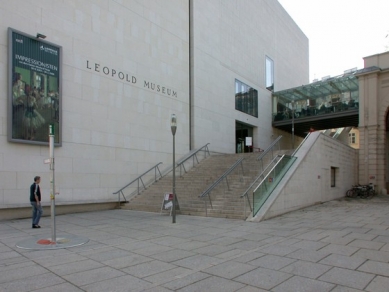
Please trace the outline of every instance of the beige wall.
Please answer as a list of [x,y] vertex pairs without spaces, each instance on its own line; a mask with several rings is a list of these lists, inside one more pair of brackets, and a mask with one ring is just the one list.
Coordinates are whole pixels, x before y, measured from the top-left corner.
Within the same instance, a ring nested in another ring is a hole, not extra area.
[[363,184],[372,183],[377,186],[379,192],[386,193],[387,189],[386,184],[388,180],[387,171],[387,155],[388,151],[387,138],[387,134],[385,126],[389,103],[389,52],[364,58],[366,68],[375,66],[377,68],[371,68],[370,72],[358,74],[359,84],[360,105],[359,118],[360,146],[359,155],[359,183]]
[[[286,174],[282,181],[276,188],[253,220],[258,221],[276,216],[311,205],[344,197],[347,190],[357,183],[358,177],[357,178],[358,154],[356,150],[337,140],[325,135],[320,132],[312,132],[296,154],[297,159]],[[331,186],[331,167],[335,168],[335,187]]]
[[[353,148],[355,149],[359,149],[360,147],[360,138],[359,129],[357,128],[352,128],[349,133],[348,141],[348,145]],[[350,136],[352,134],[356,135],[355,136],[355,143],[352,143]]]

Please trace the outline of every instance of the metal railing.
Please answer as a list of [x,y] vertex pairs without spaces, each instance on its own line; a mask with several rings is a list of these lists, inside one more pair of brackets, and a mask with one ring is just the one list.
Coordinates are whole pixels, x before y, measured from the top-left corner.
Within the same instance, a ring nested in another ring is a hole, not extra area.
[[280,145],[279,141],[282,139],[282,135],[280,136],[279,136],[271,143],[269,147],[260,154],[257,159],[260,163],[262,167],[262,171],[263,169],[263,159],[271,150],[272,156],[273,159],[274,155],[274,151],[276,147],[277,144],[278,146],[278,150],[280,150]]
[[[146,189],[146,185],[141,178],[155,168],[155,179],[151,181],[148,185],[157,181],[157,169],[159,174],[159,179],[160,179],[168,174],[173,170],[173,165],[163,171],[163,175],[158,166],[163,163],[159,161],[159,163],[152,167],[150,169],[143,173],[125,186],[112,194],[118,194],[118,203],[120,207],[120,197],[121,195],[126,203],[127,201],[124,195],[123,190],[130,186],[132,184],[137,181],[138,185],[136,190],[130,194],[130,198],[140,193],[140,181],[142,184],[144,189]],[[191,158],[193,158],[193,167],[194,165],[195,158],[198,164],[199,162],[197,157],[197,153],[204,150],[205,155],[205,159],[207,156],[207,152],[210,157],[210,152],[208,148],[209,142],[203,146],[197,149],[190,152],[182,158],[176,163],[176,167],[180,167],[180,177],[181,175],[181,169],[182,167],[186,173],[186,171],[184,163]]]
[[301,147],[310,135],[312,133],[308,133],[304,139],[294,151],[291,156],[295,156],[295,155],[297,152]]
[[201,151],[204,151],[205,157],[203,158],[207,158],[207,152],[210,157],[210,153],[208,147],[208,145],[211,143],[207,143],[207,144],[196,150],[191,151],[188,155],[185,156],[176,162],[176,167],[180,167],[180,176],[182,176],[182,168],[184,169],[185,173],[187,172],[184,163],[187,161],[191,158],[193,158],[193,168],[195,164],[195,158],[197,162],[197,165],[199,162],[197,157],[197,153]]
[[244,159],[245,158],[241,158],[238,160],[219,178],[198,197],[204,200],[205,206],[206,218],[207,216],[207,201],[205,198],[207,195],[209,200],[212,209],[213,209],[212,202],[210,195],[210,192],[221,182],[222,182],[224,178],[226,180],[228,191],[229,189],[229,185],[227,177],[236,167],[240,164],[242,168],[242,177],[243,175],[243,167],[242,162]]
[[[257,182],[260,178],[264,179],[264,174],[266,173],[267,169],[271,167],[272,165],[273,164],[277,162],[281,156],[280,155],[276,155],[272,160],[266,167],[255,179],[246,190],[240,197],[241,198],[246,198],[249,206],[250,208],[250,212],[254,211],[253,210],[249,197],[249,192]],[[244,218],[246,215],[246,199],[244,202]]]
[[120,207],[120,195],[122,195],[125,203],[127,201],[122,191],[137,181],[137,194],[141,193],[140,192],[140,182],[142,183],[143,187],[143,189],[146,189],[146,187],[142,179],[142,177],[154,169],[155,171],[155,177],[154,182],[158,181],[157,180],[157,169],[158,171],[160,176],[159,179],[163,177],[162,176],[158,166],[163,163],[161,162],[159,162],[159,163],[152,167],[150,169],[143,173],[125,186],[116,192],[113,193],[114,195],[118,194],[118,203]]
[[[207,152],[210,157],[210,152],[208,148],[209,143],[208,143],[203,146],[197,149],[191,151],[187,154],[180,158],[180,159],[176,161],[176,166],[174,167],[180,167],[180,176],[182,176],[182,169],[184,169],[185,174],[187,171],[184,164],[186,162],[191,158],[193,159],[193,167],[195,164],[195,159],[199,164],[199,161],[197,157],[197,154],[201,151],[203,151],[205,155],[204,159],[205,158],[207,157]],[[167,175],[171,172],[173,171],[173,165],[171,165],[163,171],[163,177]]]
[[269,197],[286,173],[297,158],[292,156],[286,155],[280,155],[281,157],[267,174],[262,180],[253,192],[253,215],[254,217]]
[[273,152],[271,153],[274,153],[274,149],[277,144],[278,143],[278,150],[280,150],[280,144],[277,142],[279,142],[282,138],[283,136],[281,135],[277,137],[269,146],[269,147],[260,154],[257,159],[258,161],[262,159],[265,155],[271,151]]

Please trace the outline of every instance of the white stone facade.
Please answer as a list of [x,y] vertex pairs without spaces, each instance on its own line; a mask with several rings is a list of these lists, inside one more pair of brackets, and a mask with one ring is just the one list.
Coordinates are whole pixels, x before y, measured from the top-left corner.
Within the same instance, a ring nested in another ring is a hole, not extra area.
[[[235,136],[235,121],[241,122],[254,127],[253,143],[261,148],[266,148],[277,135],[273,130],[271,125],[272,121],[271,92],[265,87],[265,59],[268,55],[274,62],[274,77],[275,83],[274,90],[276,91],[308,83],[308,40],[277,1],[218,1],[198,0],[193,2],[193,36],[194,56],[193,77],[194,97],[192,103],[192,135],[194,148],[199,147],[210,141],[213,150],[230,153],[235,151],[235,139],[230,139]],[[235,91],[235,78],[258,90],[259,118],[245,114],[235,110],[235,101],[233,95]]]
[[282,214],[316,204],[341,198],[345,196],[347,190],[357,183],[358,179],[358,150],[319,132],[312,132],[295,155],[297,159],[286,174],[282,181],[275,189],[253,220],[258,221],[271,218]]
[[[132,0],[115,0],[95,1],[89,0],[59,1],[0,1],[0,4],[0,129],[0,208],[28,207],[28,189],[35,175],[42,176],[43,204],[49,204],[50,174],[49,167],[42,162],[49,156],[49,147],[9,142],[7,136],[8,72],[8,44],[7,31],[9,27],[33,36],[39,33],[46,35],[47,40],[62,47],[62,146],[55,148],[56,185],[60,195],[56,197],[56,204],[77,204],[113,201],[118,199],[111,194],[159,161],[166,167],[172,162],[172,135],[170,129],[170,115],[176,113],[178,120],[176,143],[176,158],[209,142],[211,151],[235,153],[235,122],[240,121],[254,127],[254,144],[264,148],[272,141],[274,133],[271,124],[271,92],[265,88],[265,57],[269,56],[274,62],[275,91],[308,83],[308,40],[277,1],[165,0],[138,1]],[[235,110],[235,78],[258,90],[259,114],[257,118]],[[131,77],[120,78],[119,71]]]

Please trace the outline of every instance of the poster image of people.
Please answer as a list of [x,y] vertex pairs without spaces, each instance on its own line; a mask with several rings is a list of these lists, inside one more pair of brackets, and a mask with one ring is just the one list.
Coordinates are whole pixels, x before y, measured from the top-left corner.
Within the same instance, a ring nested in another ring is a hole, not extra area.
[[9,120],[8,133],[9,141],[33,144],[48,144],[49,140],[49,124],[54,125],[55,133],[54,141],[57,146],[61,144],[61,110],[60,73],[61,47],[52,44],[9,28],[9,68],[10,80],[8,122]]

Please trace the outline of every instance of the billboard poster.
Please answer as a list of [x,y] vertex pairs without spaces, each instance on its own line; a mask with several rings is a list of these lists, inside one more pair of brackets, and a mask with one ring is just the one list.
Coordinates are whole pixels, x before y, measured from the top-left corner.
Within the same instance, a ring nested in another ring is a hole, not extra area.
[[61,47],[43,40],[34,36],[30,36],[10,28],[8,29],[9,47],[9,91],[8,102],[9,106],[8,115],[8,140],[14,142],[49,145],[49,124],[54,125],[55,133],[55,145],[61,145],[61,107],[62,103],[61,94]]

